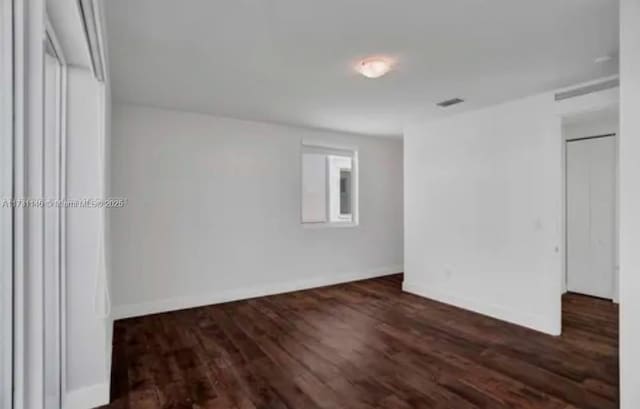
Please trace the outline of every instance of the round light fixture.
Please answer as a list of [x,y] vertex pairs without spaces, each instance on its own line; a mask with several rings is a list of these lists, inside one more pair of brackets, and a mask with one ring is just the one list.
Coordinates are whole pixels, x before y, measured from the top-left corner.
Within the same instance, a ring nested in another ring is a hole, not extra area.
[[383,76],[389,72],[393,67],[393,62],[391,59],[384,57],[369,57],[365,59],[358,62],[355,68],[359,73],[368,78],[378,78]]
[[594,61],[595,63],[600,64],[608,62],[612,60],[614,58],[610,55],[604,55],[606,56],[601,56],[595,59]]

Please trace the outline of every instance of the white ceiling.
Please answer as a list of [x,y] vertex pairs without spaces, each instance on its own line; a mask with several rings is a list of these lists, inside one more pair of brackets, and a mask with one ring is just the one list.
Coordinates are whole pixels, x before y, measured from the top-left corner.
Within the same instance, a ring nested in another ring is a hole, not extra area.
[[[593,60],[604,55],[618,55],[618,0],[230,0],[106,0],[107,24],[113,93],[116,100],[182,110],[375,135],[401,135],[404,118],[417,112],[433,117],[553,89],[617,73],[617,58],[597,65]],[[372,80],[357,76],[351,68],[355,60],[371,54],[391,55],[399,60],[396,71],[381,79]],[[445,111],[434,106],[435,101],[462,96],[468,103]]]

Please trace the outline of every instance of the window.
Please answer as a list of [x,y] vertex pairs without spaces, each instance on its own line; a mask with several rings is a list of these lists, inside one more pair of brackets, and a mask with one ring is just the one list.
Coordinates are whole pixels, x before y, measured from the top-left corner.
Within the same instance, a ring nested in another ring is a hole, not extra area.
[[348,226],[357,225],[357,151],[318,146],[303,145],[302,154],[302,223],[312,225],[337,225]]

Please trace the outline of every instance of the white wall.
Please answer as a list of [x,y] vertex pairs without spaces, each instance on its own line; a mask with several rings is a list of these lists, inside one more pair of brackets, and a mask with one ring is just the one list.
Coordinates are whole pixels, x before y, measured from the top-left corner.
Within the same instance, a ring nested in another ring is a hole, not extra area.
[[415,120],[407,125],[404,142],[405,166],[405,290],[552,334],[559,334],[561,326],[561,302],[562,260],[561,256],[562,148],[561,123],[554,111],[552,94],[545,94],[455,116],[434,122]]
[[[113,279],[114,316],[120,317],[206,304],[402,271],[403,258],[402,215],[402,142],[397,140],[324,132],[129,105],[115,104],[113,108],[112,194],[129,198],[126,209],[112,211]],[[340,146],[358,147],[360,162],[360,226],[353,228],[310,228],[301,226],[301,144],[303,139],[328,141]]]
[[593,136],[604,135],[612,133],[619,134],[619,114],[617,108],[606,114],[594,113],[593,116],[586,115],[576,120],[564,121],[562,126],[564,139],[568,140]]
[[[108,402],[109,392],[109,369],[110,356],[106,353],[109,349],[112,320],[100,318],[98,309],[102,291],[96,287],[100,266],[100,220],[105,210],[94,208],[71,208],[65,210],[66,225],[66,298],[66,370],[64,408],[86,408],[98,406]],[[104,175],[100,165],[105,162],[101,157],[105,151],[101,148],[104,107],[102,84],[97,82],[89,70],[80,68],[68,67],[68,102],[66,155],[66,196],[71,199],[98,198],[102,196]]]
[[640,321],[640,253],[638,249],[640,242],[640,119],[639,111],[640,103],[640,0],[622,0],[620,14],[621,31],[620,68],[621,86],[620,101],[621,105],[620,170],[620,333],[621,409],[635,409],[640,407]]
[[[619,87],[615,87],[561,100],[556,102],[554,110],[559,116],[564,117],[572,116],[578,113],[593,112],[610,109],[612,106],[616,106],[619,102]],[[616,79],[618,76],[613,76],[603,77],[590,81],[578,84],[574,84],[567,88],[555,91],[560,92],[578,89],[607,81]]]

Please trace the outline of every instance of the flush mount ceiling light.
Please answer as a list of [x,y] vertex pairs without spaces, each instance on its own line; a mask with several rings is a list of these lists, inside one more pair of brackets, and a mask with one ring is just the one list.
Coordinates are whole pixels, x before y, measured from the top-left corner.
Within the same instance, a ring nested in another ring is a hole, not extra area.
[[368,78],[379,78],[383,76],[393,69],[394,61],[389,58],[385,57],[380,57],[369,57],[358,62],[355,68],[359,73]]
[[610,55],[604,55],[606,56],[601,56],[595,59],[594,61],[596,64],[600,64],[608,62],[612,60],[614,58]]

